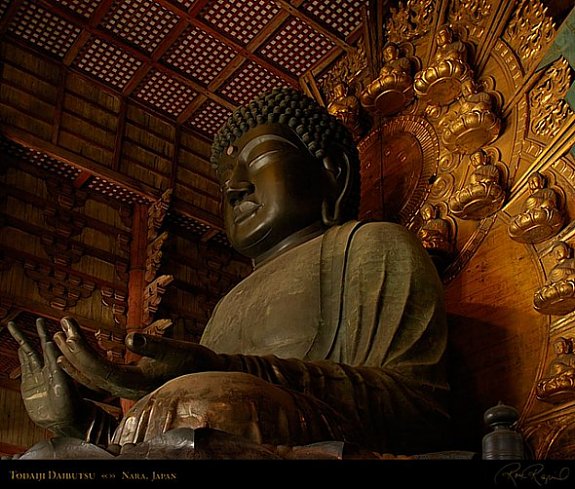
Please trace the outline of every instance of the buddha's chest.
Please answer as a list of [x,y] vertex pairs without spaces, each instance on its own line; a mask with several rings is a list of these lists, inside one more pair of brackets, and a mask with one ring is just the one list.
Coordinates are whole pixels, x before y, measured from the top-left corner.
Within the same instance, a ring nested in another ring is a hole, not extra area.
[[215,310],[202,340],[203,344],[221,353],[239,353],[251,355],[260,355],[273,354],[280,357],[294,357],[303,358],[309,349],[316,335],[320,319],[320,244],[312,242],[290,251],[252,273],[224,297]]

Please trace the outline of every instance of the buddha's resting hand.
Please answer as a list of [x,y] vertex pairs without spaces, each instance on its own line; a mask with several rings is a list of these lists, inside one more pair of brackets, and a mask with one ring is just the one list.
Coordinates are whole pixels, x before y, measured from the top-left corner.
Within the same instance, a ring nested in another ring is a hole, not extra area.
[[125,343],[128,349],[137,354],[142,356],[135,365],[120,365],[109,361],[93,350],[82,336],[80,328],[73,318],[66,317],[61,320],[63,332],[55,333],[54,340],[62,352],[62,356],[58,358],[58,363],[69,375],[88,387],[101,389],[119,397],[136,400],[147,394],[167,381],[184,374],[210,370],[222,370],[224,366],[222,358],[212,351],[198,344],[137,333],[131,333],[126,336]]
[[39,318],[36,322],[37,331],[41,342],[42,360],[33,348],[27,338],[17,327],[14,322],[8,322],[8,330],[19,345],[18,354],[21,366],[21,390],[23,402],[30,417],[35,424],[63,436],[82,436],[88,421],[82,418],[87,411],[84,407],[84,402],[76,390],[72,380],[57,364],[58,351],[53,342],[48,340],[43,318]]

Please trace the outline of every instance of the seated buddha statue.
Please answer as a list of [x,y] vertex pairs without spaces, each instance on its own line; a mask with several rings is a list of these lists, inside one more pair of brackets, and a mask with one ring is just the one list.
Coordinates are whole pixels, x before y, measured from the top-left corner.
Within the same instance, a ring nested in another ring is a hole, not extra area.
[[335,86],[333,90],[333,98],[328,105],[328,112],[340,120],[351,132],[356,141],[361,135],[360,103],[357,97],[351,93],[348,85],[341,80]]
[[505,192],[500,183],[500,172],[498,168],[490,162],[490,158],[485,152],[480,150],[474,153],[470,157],[471,163],[474,169],[468,184],[458,191],[453,194],[449,201],[449,207],[453,215],[462,219],[470,219],[477,220],[491,215],[501,208],[505,199]]
[[559,208],[559,201],[558,194],[552,189],[546,186],[547,182],[545,176],[538,172],[535,172],[530,175],[528,183],[530,195],[524,202],[521,212],[515,216],[509,226],[508,232],[511,238],[519,242],[532,244],[539,243],[555,235],[562,227],[564,223],[564,215]]
[[534,297],[534,306],[535,310],[543,314],[556,315],[565,315],[575,310],[575,258],[573,258],[573,250],[570,245],[559,240],[553,247],[553,253],[557,263],[551,270],[548,275],[548,279],[542,287],[535,292]]
[[499,135],[501,128],[501,121],[494,111],[492,96],[484,91],[479,84],[472,79],[467,79],[461,85],[462,94],[459,106],[448,112],[442,119],[439,124],[442,141],[449,150],[464,154],[471,154],[477,151],[482,147],[493,142]]
[[407,57],[401,55],[399,46],[394,43],[390,42],[385,45],[383,52],[383,57],[384,63],[377,78],[367,85],[360,95],[360,100],[363,107],[370,112],[377,112],[385,116],[394,114],[400,111],[410,103],[414,99],[413,80],[411,72],[412,68],[411,63]]
[[463,82],[472,77],[472,71],[468,63],[468,50],[466,45],[456,37],[449,25],[444,25],[436,32],[436,52],[429,66],[415,74],[414,81],[415,94],[420,98],[427,99],[438,105],[448,105],[459,97]]
[[441,217],[438,210],[433,204],[425,203],[422,207],[420,213],[423,222],[417,233],[418,237],[426,250],[434,255],[436,253],[444,255],[449,255],[452,249],[451,236],[451,227],[448,221]]
[[[32,421],[66,440],[84,441],[84,447],[104,446],[107,453],[126,456],[185,458],[193,457],[210,431],[219,440],[228,435],[234,443],[220,445],[217,458],[238,457],[237,447],[261,447],[256,456],[275,458],[279,447],[315,447],[319,444],[336,444],[345,459],[346,447],[354,447],[368,458],[380,454],[410,455],[441,449],[446,442],[448,384],[445,377],[446,325],[442,284],[432,261],[413,233],[397,223],[357,221],[360,186],[359,155],[347,128],[312,99],[293,89],[277,89],[236,110],[214,139],[211,160],[222,185],[224,224],[231,245],[253,261],[254,271],[227,293],[216,306],[198,344],[132,332],[125,337],[126,348],[140,357],[134,364],[114,365],[89,347],[73,317],[61,318],[62,329],[49,340],[39,322],[43,358],[12,322],[8,327],[19,344],[24,402]],[[116,424],[96,405],[76,396],[70,380],[135,402]]]
[[573,338],[560,337],[554,343],[555,358],[550,363],[547,370],[546,376],[539,381],[536,387],[538,400],[555,403],[562,402],[575,397],[575,354],[573,350]]

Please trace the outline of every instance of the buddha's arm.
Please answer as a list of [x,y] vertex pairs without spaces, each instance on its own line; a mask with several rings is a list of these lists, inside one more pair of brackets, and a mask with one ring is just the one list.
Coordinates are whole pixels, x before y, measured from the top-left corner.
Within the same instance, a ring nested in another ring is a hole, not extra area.
[[58,436],[65,436],[79,438],[97,444],[107,444],[118,421],[98,405],[82,398],[71,379],[62,369],[57,359],[58,353],[53,343],[47,336],[43,318],[37,319],[37,329],[41,344],[41,352],[36,352],[27,338],[13,322],[8,323],[9,331],[19,345],[18,354],[22,370],[21,381],[22,398],[27,412],[34,423]]
[[443,427],[448,419],[442,407],[446,391],[443,385],[434,385],[432,378],[417,380],[393,368],[365,367],[355,367],[330,361],[304,361],[296,359],[283,359],[271,356],[259,357],[233,355],[226,358],[227,369],[250,373],[266,380],[322,401],[330,407],[326,414],[335,411],[355,427],[363,440],[371,440],[368,445],[383,450],[399,451],[403,441],[414,449],[420,441],[425,446],[424,438],[428,433],[426,426]]
[[422,394],[427,389],[400,372],[392,369],[364,366],[352,366],[327,360],[319,361],[305,361],[298,359],[284,359],[273,356],[222,355],[226,371],[238,371],[252,374],[265,380],[320,399],[331,405],[336,405],[347,410],[361,410],[363,405],[371,398],[389,395],[388,389],[395,390],[401,387],[403,395]]

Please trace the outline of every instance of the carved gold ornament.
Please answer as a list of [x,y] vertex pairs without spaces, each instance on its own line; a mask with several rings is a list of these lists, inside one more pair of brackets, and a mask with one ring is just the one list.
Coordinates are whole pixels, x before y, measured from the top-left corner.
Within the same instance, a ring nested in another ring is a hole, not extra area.
[[334,97],[327,107],[328,112],[340,120],[350,131],[356,140],[361,136],[360,109],[360,104],[358,98],[350,92],[349,87],[343,80],[334,87]]
[[449,26],[443,25],[436,34],[437,50],[430,66],[416,73],[414,80],[414,89],[417,96],[427,100],[436,105],[448,105],[459,97],[463,83],[472,77],[472,71],[467,61],[467,48],[464,43],[457,39]]
[[425,248],[429,250],[438,251],[444,253],[450,253],[452,248],[451,241],[451,230],[449,222],[439,216],[438,211],[433,204],[425,203],[420,212],[423,222],[421,227],[417,234]]
[[493,110],[493,102],[491,96],[486,92],[474,80],[470,79],[462,83],[462,97],[460,106],[456,109],[447,113],[440,122],[441,140],[449,150],[465,154],[471,154],[496,140],[501,130],[501,122]]
[[412,68],[409,59],[401,54],[399,46],[394,43],[388,43],[383,49],[384,64],[380,71],[379,76],[369,84],[360,96],[360,101],[364,108],[370,112],[376,112],[386,116],[394,114],[399,112],[413,101],[414,97],[413,80],[411,72]]
[[502,206],[506,197],[505,192],[500,183],[500,172],[498,168],[490,162],[490,158],[481,150],[471,155],[471,161],[475,169],[471,176],[468,184],[454,194],[449,201],[449,207],[453,215],[462,219],[478,220],[489,216],[499,210]]
[[539,243],[555,235],[564,226],[564,215],[558,207],[558,195],[554,190],[546,187],[546,179],[540,172],[534,172],[529,179],[530,196],[525,201],[522,212],[517,215],[512,221],[509,226],[509,236],[516,241],[531,244]]
[[539,400],[556,404],[564,402],[575,398],[575,355],[573,351],[573,338],[560,337],[555,341],[554,346],[556,355],[549,365],[547,375],[538,382],[536,386],[536,395]]
[[549,274],[549,278],[545,285],[535,292],[533,301],[535,310],[542,314],[555,315],[565,315],[575,310],[575,260],[573,257],[573,250],[571,246],[565,242],[559,241],[554,245],[553,250],[554,255],[557,260],[557,264],[552,268]]

